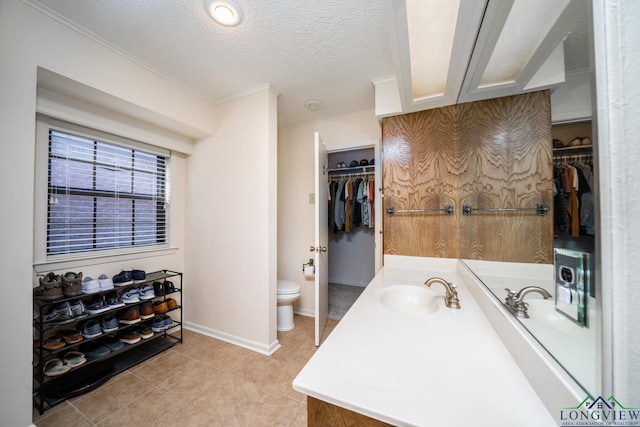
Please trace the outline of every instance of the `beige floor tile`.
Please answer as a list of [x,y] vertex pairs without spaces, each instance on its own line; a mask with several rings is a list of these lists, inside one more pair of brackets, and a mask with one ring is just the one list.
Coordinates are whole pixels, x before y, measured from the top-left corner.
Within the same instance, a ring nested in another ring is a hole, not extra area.
[[204,352],[196,357],[201,362],[224,371],[229,371],[237,368],[242,365],[244,359],[255,352],[250,350],[224,342],[218,341],[210,351]]
[[178,398],[170,392],[160,389],[152,389],[131,403],[116,411],[97,424],[100,427],[118,427],[130,425],[135,426],[149,426],[159,424],[162,419],[168,415],[184,407],[186,403]]
[[67,402],[60,404],[48,411],[36,419],[34,418],[33,422],[39,427],[79,427],[92,426],[93,424],[82,414]]
[[257,394],[256,398],[244,405],[238,407],[233,417],[224,421],[230,425],[258,427],[267,426],[287,426],[293,418],[301,403],[281,395],[275,394]]
[[[277,334],[282,347],[270,357],[184,329],[184,342],[116,376],[94,391],[69,400],[47,411],[41,417],[34,410],[34,419],[39,427],[72,426],[152,425],[163,426],[306,426],[306,396],[293,390],[291,383],[317,349],[314,344],[314,318],[295,315],[295,329]],[[330,319],[324,332],[323,340],[329,335],[338,322]]]
[[167,378],[190,368],[192,364],[197,364],[198,362],[191,358],[175,351],[169,350],[141,364],[131,368],[130,372],[147,382],[156,384],[163,381]]
[[289,425],[286,427],[307,427],[307,411],[306,402],[301,403]]
[[203,354],[210,352],[216,344],[217,340],[201,335],[185,337],[183,343],[175,345],[172,349],[173,350],[193,358],[198,359]]
[[294,378],[296,377],[300,370],[297,365],[283,364],[281,368],[273,372],[267,379],[261,390],[261,393],[277,393],[286,396],[299,402],[303,402],[305,395],[294,390],[292,384]]
[[108,383],[91,392],[84,398],[73,405],[86,416],[92,423],[97,423],[116,411],[132,402],[145,392],[146,385],[143,380],[127,372],[126,375],[120,375],[117,380]]
[[225,420],[232,419],[240,408],[246,405],[257,398],[260,389],[257,385],[250,381],[225,372],[217,381],[209,383],[207,387],[199,393],[195,399],[191,401],[190,406],[194,411],[204,413],[212,419],[217,420]]
[[158,427],[174,427],[178,426],[199,427],[205,427],[224,426],[223,420],[219,418],[211,418],[204,412],[195,410],[189,405],[180,410],[166,415],[159,420],[156,425]]
[[164,376],[164,381],[160,381],[158,386],[177,395],[179,399],[186,401],[191,400],[210,384],[218,381],[223,372],[200,362],[192,361],[181,371],[169,376]]
[[62,403],[57,405],[53,407],[48,409],[41,415],[38,410],[34,407],[32,410],[32,422],[36,423],[36,422],[45,417],[52,415],[56,412],[63,410],[68,406],[68,402],[64,402]]
[[273,374],[278,371],[284,369],[285,363],[272,357],[253,352],[251,352],[238,363],[230,366],[228,372],[248,380],[260,386],[265,385]]

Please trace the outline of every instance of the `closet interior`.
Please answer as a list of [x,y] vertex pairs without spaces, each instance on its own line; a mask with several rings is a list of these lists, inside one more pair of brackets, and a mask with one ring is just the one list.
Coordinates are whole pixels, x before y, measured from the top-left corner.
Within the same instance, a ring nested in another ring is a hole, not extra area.
[[375,165],[374,158],[374,147],[328,153],[329,170],[328,175],[329,196],[328,251],[329,311],[329,318],[340,319],[375,275],[375,244],[374,219],[376,214],[374,207],[376,188],[374,178]]
[[572,123],[556,124],[552,126],[554,174],[554,247],[576,250],[593,253],[595,246],[595,209],[596,189],[594,175],[594,165],[591,120]]

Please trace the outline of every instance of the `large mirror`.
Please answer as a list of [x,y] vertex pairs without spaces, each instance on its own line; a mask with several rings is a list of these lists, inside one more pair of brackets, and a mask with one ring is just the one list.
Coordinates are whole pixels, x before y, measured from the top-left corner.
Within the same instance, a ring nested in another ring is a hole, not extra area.
[[[594,267],[597,254],[595,241],[598,237],[595,226],[597,214],[596,158],[593,151],[596,144],[592,95],[592,20],[588,2],[583,2],[584,7],[564,45],[566,82],[555,89],[551,94],[554,177],[554,265],[505,263],[473,260],[462,260],[535,338],[588,393],[597,393],[599,389],[600,368],[598,363],[596,330],[600,321],[596,308],[597,298]],[[521,310],[514,308],[519,302]]]

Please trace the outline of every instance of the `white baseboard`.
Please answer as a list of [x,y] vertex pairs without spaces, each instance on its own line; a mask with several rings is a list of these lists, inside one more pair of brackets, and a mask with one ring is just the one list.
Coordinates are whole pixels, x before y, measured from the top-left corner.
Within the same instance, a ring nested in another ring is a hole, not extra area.
[[294,313],[304,316],[309,317],[315,318],[315,312],[316,311],[303,308],[297,309],[296,309],[294,305]]
[[240,337],[190,322],[185,322],[184,327],[185,329],[229,343],[241,347],[266,355],[270,356],[282,346],[277,339],[269,345],[265,345],[257,342]]

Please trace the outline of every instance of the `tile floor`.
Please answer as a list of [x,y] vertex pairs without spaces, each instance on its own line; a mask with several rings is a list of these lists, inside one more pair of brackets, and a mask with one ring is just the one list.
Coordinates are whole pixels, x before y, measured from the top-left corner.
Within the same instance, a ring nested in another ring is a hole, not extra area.
[[[289,427],[306,426],[306,397],[292,389],[291,382],[316,350],[314,343],[314,318],[295,315],[295,328],[291,331],[277,334],[282,348],[269,357],[189,331],[184,330],[184,342],[116,376],[94,391],[61,403],[40,415],[34,410],[33,421],[38,427],[121,426],[277,426]],[[324,339],[339,321],[329,319],[324,334]]]

